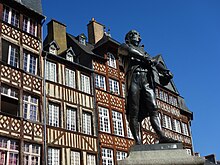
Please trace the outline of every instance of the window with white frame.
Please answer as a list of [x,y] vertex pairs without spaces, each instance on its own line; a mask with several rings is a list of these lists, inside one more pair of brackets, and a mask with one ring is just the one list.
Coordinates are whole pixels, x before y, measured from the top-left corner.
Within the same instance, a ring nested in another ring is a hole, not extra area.
[[38,117],[39,110],[38,109],[39,105],[38,107],[39,103],[38,102],[39,100],[35,97],[30,95],[26,95],[26,93],[23,97],[23,114],[25,119],[29,119],[34,121],[38,121],[39,120]]
[[168,128],[166,129],[171,129],[172,131],[171,118],[169,116],[165,115],[163,115],[163,127]]
[[17,67],[15,68],[19,68],[19,54],[18,47],[17,47],[13,45],[9,45],[8,50],[8,62],[6,62],[12,66]]
[[109,66],[115,68],[116,68],[116,60],[113,54],[109,52],[107,53],[108,65]]
[[52,62],[48,61],[46,61],[46,79],[51,81],[56,82],[57,81],[56,74],[56,64]]
[[117,93],[115,94],[120,94],[119,89],[119,82],[115,80],[111,79],[109,79],[109,86],[110,92]]
[[184,135],[189,136],[188,125],[187,124],[182,122],[182,130]]
[[66,71],[65,77],[66,81],[66,85],[70,87],[75,88],[76,84],[75,86],[75,71],[71,70],[67,68],[65,68],[65,73]]
[[102,165],[114,165],[113,154],[113,150],[112,149],[102,148]]
[[0,164],[5,165],[19,165],[19,145],[17,141],[1,137],[0,138]]
[[48,124],[52,126],[59,127],[59,106],[55,104],[51,103],[49,103],[48,120],[49,123]]
[[82,132],[89,135],[92,135],[92,115],[90,113],[84,112],[83,111],[82,118]]
[[50,46],[49,49],[49,53],[54,54],[52,55],[57,55],[57,50],[54,44]]
[[60,150],[58,149],[52,148],[48,148],[48,165],[60,165]]
[[87,154],[87,165],[96,165],[96,159],[95,155],[89,154]]
[[185,149],[188,155],[192,155],[192,153],[191,149]]
[[106,90],[106,86],[105,77],[101,75],[97,74],[95,76],[95,85],[96,87],[101,89]]
[[33,144],[25,143],[24,146],[24,165],[40,165],[40,161],[41,153],[40,155],[41,147],[38,145]]
[[126,158],[127,157],[127,153],[125,152],[120,151],[116,151],[117,160],[122,160]]
[[23,69],[28,72],[32,74],[37,75],[37,64],[38,60],[37,57],[30,53],[24,52],[24,63],[23,67],[24,67]]
[[125,97],[126,95],[125,84],[122,84],[122,97],[126,98]]
[[99,116],[100,130],[101,131],[105,132],[110,133],[110,125],[109,112],[107,108],[99,107],[98,106],[99,112]]
[[112,111],[112,117],[113,123],[114,133],[115,135],[124,136],[124,131],[123,124],[122,113],[116,111]]
[[71,165],[80,165],[80,152],[72,151],[71,152]]
[[174,119],[173,122],[173,130],[179,133],[181,133],[181,125],[179,120]]
[[81,91],[82,91],[89,94],[91,93],[90,88],[90,77],[83,74],[81,74]]
[[67,119],[67,129],[69,130],[76,131],[77,126],[76,119],[77,121],[76,113],[76,109],[75,108],[67,107],[67,115],[66,113]]
[[74,58],[72,54],[71,53],[67,53],[66,55],[66,59],[69,61],[73,62],[74,60]]
[[4,6],[3,9],[3,21],[4,21],[16,27],[19,27],[19,13],[12,9],[6,6]]
[[37,36],[37,22],[25,16],[24,15],[23,24],[23,31],[24,31],[32,35]]
[[86,45],[86,38],[82,36],[79,36],[79,43],[85,45]]
[[1,94],[3,95],[17,100],[18,98],[18,91],[12,88],[11,88],[8,86],[1,84]]

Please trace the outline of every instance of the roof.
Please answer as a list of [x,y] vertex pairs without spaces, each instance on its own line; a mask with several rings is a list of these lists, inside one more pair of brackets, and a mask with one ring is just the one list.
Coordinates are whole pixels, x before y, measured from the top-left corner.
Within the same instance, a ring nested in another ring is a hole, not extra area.
[[42,6],[41,0],[14,0],[26,7],[36,12],[41,15],[43,15]]
[[95,45],[94,49],[98,48],[99,47],[108,42],[111,42],[119,46],[121,44],[119,42],[109,36],[107,36],[104,32],[104,34],[101,40],[98,41]]

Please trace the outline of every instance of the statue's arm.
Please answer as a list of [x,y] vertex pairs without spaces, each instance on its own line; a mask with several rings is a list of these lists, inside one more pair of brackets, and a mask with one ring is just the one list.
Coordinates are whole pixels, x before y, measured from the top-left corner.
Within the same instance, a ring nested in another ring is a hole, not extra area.
[[163,74],[165,76],[170,79],[174,78],[173,77],[173,74],[169,71],[171,70],[166,69],[161,63],[157,63],[157,65],[155,66],[159,73]]

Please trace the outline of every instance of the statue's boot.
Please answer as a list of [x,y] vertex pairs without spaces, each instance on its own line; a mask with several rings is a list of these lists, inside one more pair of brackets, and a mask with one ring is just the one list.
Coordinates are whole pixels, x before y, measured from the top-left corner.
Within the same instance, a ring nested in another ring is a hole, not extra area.
[[159,119],[159,118],[156,114],[155,116],[151,116],[150,120],[151,122],[151,124],[153,128],[157,134],[159,138],[159,143],[180,143],[180,141],[176,140],[175,140],[171,138],[166,137],[160,126]]

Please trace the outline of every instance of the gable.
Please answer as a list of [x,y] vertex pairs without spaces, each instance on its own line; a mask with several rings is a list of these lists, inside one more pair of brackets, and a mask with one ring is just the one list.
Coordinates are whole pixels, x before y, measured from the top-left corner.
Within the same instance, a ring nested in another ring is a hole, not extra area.
[[[178,94],[179,94],[178,90],[177,89],[173,80],[173,79],[168,83],[169,84],[163,87],[169,90]],[[154,76],[155,82],[161,85],[159,81],[159,76],[157,71],[155,68],[154,72]],[[158,59],[158,61],[162,63],[167,70],[168,68],[167,69],[166,65],[161,55],[156,56],[154,58]],[[171,72],[172,74],[172,71]]]

